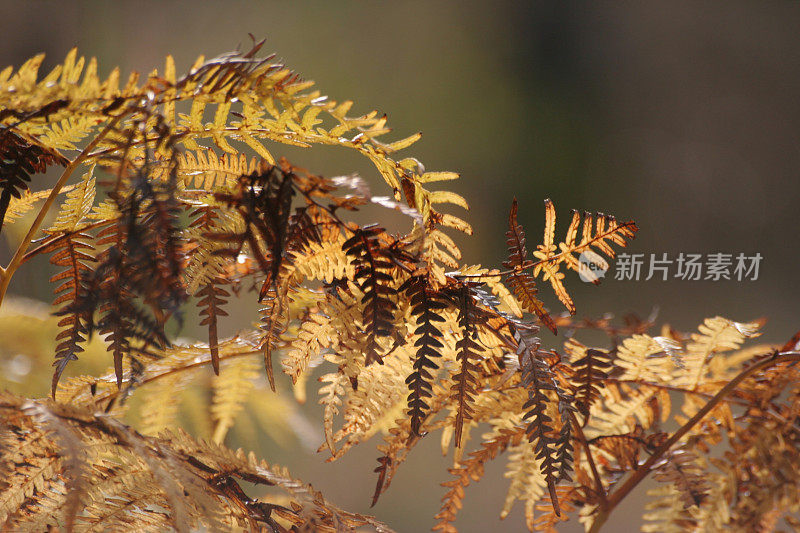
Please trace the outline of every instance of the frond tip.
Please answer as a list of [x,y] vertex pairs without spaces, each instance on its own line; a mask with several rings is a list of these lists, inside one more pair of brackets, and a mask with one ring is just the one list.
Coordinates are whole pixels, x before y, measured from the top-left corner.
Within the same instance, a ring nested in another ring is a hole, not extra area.
[[[534,279],[541,274],[543,281],[548,281],[559,299],[571,314],[575,314],[576,308],[572,299],[563,284],[564,274],[561,270],[562,265],[596,284],[601,280],[591,269],[587,270],[581,259],[588,260],[604,273],[610,266],[604,257],[613,258],[616,253],[612,245],[624,247],[639,229],[633,221],[620,223],[614,217],[599,213],[595,215],[587,212],[582,215],[573,210],[573,217],[563,242],[555,243],[555,229],[556,217],[554,205],[549,199],[545,201],[546,214],[543,241],[532,254],[537,261],[528,260],[525,233],[522,227],[517,221],[518,204],[514,198],[509,216],[509,229],[506,234],[509,250],[509,258],[503,265],[512,270],[508,276],[509,284],[517,297],[527,310],[536,314],[545,325],[555,333],[555,324],[545,310],[543,304],[535,297],[536,289]],[[582,239],[576,241],[580,226]],[[532,274],[527,273],[527,269],[532,269]]]

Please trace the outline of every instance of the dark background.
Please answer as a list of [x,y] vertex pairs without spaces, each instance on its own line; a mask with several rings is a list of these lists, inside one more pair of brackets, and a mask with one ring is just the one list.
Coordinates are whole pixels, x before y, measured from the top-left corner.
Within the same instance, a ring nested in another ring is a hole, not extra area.
[[[797,310],[799,243],[797,235],[800,156],[800,6],[795,2],[731,2],[528,2],[263,3],[137,2],[128,4],[105,2],[0,2],[0,66],[17,65],[37,52],[46,52],[48,70],[72,47],[99,60],[101,76],[118,64],[123,71],[161,69],[165,54],[173,53],[180,72],[202,53],[209,57],[250,43],[248,32],[267,39],[266,47],[336,100],[353,99],[355,112],[385,111],[398,138],[422,130],[423,139],[404,153],[421,159],[429,170],[456,170],[463,180],[446,184],[469,199],[475,237],[460,240],[466,262],[497,266],[503,259],[506,215],[513,196],[521,202],[520,218],[533,244],[540,241],[544,197],[555,200],[562,236],[572,208],[601,211],[637,221],[642,230],[628,251],[635,253],[759,253],[764,257],[758,281],[613,281],[592,288],[570,275],[566,281],[582,315],[648,313],[658,305],[661,320],[687,331],[705,317],[720,314],[738,321],[767,317],[766,340],[783,342],[800,326]],[[447,477],[445,461],[437,457],[438,444],[428,438],[373,512],[402,532],[428,529],[443,490],[435,485]],[[322,466],[322,458],[279,449],[269,443],[246,443],[291,466],[294,473],[322,488],[334,502],[353,510],[366,510],[373,481],[374,447],[368,444],[340,463]],[[506,490],[499,463],[487,472],[487,481],[469,491],[460,525],[463,531],[519,531],[519,511],[502,524],[495,520]],[[378,186],[376,172],[357,156],[326,148],[297,151],[274,146],[273,153],[327,176],[357,170]],[[21,270],[11,286],[12,293],[50,301],[44,270]],[[638,527],[642,501],[616,511],[609,529]],[[546,303],[560,312],[558,301],[545,289]],[[0,257],[7,263],[8,249],[1,242]]]

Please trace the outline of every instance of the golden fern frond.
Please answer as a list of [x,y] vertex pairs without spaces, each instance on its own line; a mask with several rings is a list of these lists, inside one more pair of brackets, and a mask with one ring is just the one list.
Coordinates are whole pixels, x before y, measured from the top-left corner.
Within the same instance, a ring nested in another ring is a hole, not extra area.
[[528,443],[524,442],[508,447],[509,458],[504,477],[511,480],[509,486],[500,516],[502,520],[507,517],[516,501],[521,501],[524,506],[524,513],[528,530],[533,531],[534,513],[534,506],[548,491],[547,482],[541,471],[541,460],[537,459],[535,449]]
[[37,82],[40,67],[44,58],[44,54],[40,54],[30,59],[14,72],[11,66],[0,72],[0,108],[8,110],[4,115],[26,120],[19,126],[24,129],[29,127],[34,135],[42,131],[42,122],[30,121],[30,114],[37,114],[35,118],[64,119],[67,115],[63,110],[74,102],[70,115],[79,115],[88,111],[99,111],[103,105],[92,105],[92,101],[104,98],[111,99],[118,94],[117,84],[119,76],[118,71],[114,71],[105,82],[101,82],[97,75],[97,61],[92,57],[84,72],[85,58],[77,56],[77,49],[73,48],[67,55],[63,63],[59,64],[41,80]]
[[708,369],[708,365],[711,359],[717,357],[719,353],[737,349],[747,339],[758,335],[759,323],[739,323],[718,316],[706,319],[699,327],[698,332],[691,335],[691,339],[686,348],[685,354],[681,359],[681,367],[675,369],[674,384],[691,390],[696,389],[702,382]]
[[99,124],[103,122],[103,119],[92,116],[70,116],[59,121],[50,123],[40,131],[36,132],[39,139],[46,145],[57,150],[78,150],[77,142],[79,143],[95,132]]
[[217,443],[222,443],[229,429],[233,426],[235,418],[242,409],[254,387],[254,381],[259,375],[259,362],[254,358],[237,358],[224,361],[219,375],[215,377],[212,383],[214,394],[211,409],[212,417],[216,425],[213,433],[212,440]]
[[[4,220],[4,223],[11,224],[31,210],[37,202],[46,198],[52,193],[52,188],[33,192],[29,190],[25,190],[19,198],[12,197],[8,206]],[[63,193],[69,193],[73,188],[73,186],[66,186],[58,192]]]
[[616,351],[615,367],[625,369],[618,379],[625,381],[669,382],[672,378],[672,372],[673,363],[670,358],[678,359],[682,356],[679,352],[681,348],[679,344],[672,340],[665,337],[651,337],[647,335],[635,335],[623,341]]
[[52,234],[63,232],[73,232],[77,229],[79,225],[92,210],[96,193],[96,181],[94,177],[94,166],[91,166],[88,171],[81,177],[80,181],[77,185],[62,189],[61,192],[67,192],[67,197],[62,205],[54,223],[46,231]]
[[212,149],[195,151],[187,150],[178,154],[177,174],[186,188],[192,187],[210,191],[220,187],[225,187],[236,181],[241,176],[252,174],[256,171],[259,162],[254,156],[249,159],[243,153],[233,154],[224,153],[219,157]]
[[624,383],[620,384],[608,383],[601,391],[601,400],[594,404],[590,412],[590,421],[586,431],[587,439],[603,435],[615,435],[627,433],[633,430],[637,423],[647,429],[660,421],[665,421],[670,415],[670,407],[671,403],[668,391],[662,388],[642,386],[638,388],[634,388]]
[[[611,259],[617,254],[611,244],[623,247],[627,245],[627,241],[633,238],[638,228],[635,223],[631,221],[620,223],[613,217],[600,213],[596,215],[586,212],[581,216],[577,211],[573,211],[573,217],[566,234],[564,241],[556,245],[554,240],[556,218],[554,204],[549,200],[545,200],[546,215],[543,241],[532,254],[539,261],[533,264],[533,275],[538,276],[541,272],[543,281],[549,281],[558,297],[571,314],[575,314],[575,306],[563,284],[564,273],[560,271],[562,265],[569,269],[588,277],[596,284],[600,279],[583,269],[578,256],[583,253],[590,255],[591,261],[605,271],[609,265],[599,252]],[[582,225],[581,241],[576,242],[578,230]]]
[[339,458],[346,451],[358,443],[370,438],[377,432],[388,429],[394,425],[395,420],[401,416],[406,406],[406,394],[405,379],[412,371],[412,361],[410,351],[407,347],[400,347],[381,365],[370,365],[362,369],[358,377],[358,386],[356,390],[350,390],[344,405],[342,426],[333,437],[334,442],[346,439],[343,445],[332,458]]
[[311,241],[305,244],[302,249],[293,253],[294,257],[293,263],[298,273],[309,280],[320,280],[330,284],[335,279],[353,279],[355,268],[353,264],[348,258],[342,246],[346,240],[342,235],[338,239],[319,243]]
[[330,317],[317,313],[309,315],[307,320],[303,321],[301,328],[292,342],[290,348],[281,361],[285,373],[292,378],[293,383],[297,383],[300,376],[322,361],[321,352],[331,345],[336,335]]
[[[183,432],[168,433],[159,438],[144,436],[105,414],[45,401],[27,400],[5,393],[0,396],[0,414],[7,429],[3,435],[4,452],[0,466],[4,475],[0,490],[0,523],[17,530],[27,530],[34,524],[57,525],[82,531],[122,527],[149,530],[175,529],[181,531],[200,529],[224,530],[267,527],[281,531],[293,525],[301,529],[331,532],[342,526],[350,528],[368,526],[377,531],[390,531],[387,527],[368,516],[346,512],[334,506],[311,487],[290,477],[285,469],[268,465],[238,451],[196,441]],[[240,486],[242,482],[273,486],[289,493],[291,507],[251,499]],[[40,509],[52,509],[52,516],[42,518]],[[31,472],[21,468],[14,461],[29,465]],[[74,502],[79,501],[83,506],[79,511]],[[18,476],[24,472],[33,476]]]
[[[126,366],[122,389],[117,389],[115,373],[109,372],[95,378],[80,377],[69,379],[60,384],[56,392],[56,399],[60,402],[81,406],[99,406],[103,409],[109,409],[132,392],[131,388],[145,387],[169,376],[184,373],[191,373],[211,364],[211,357],[207,346],[204,342],[191,345],[175,344],[159,353],[159,357],[146,362],[135,382],[130,380],[134,377]],[[260,354],[254,335],[242,335],[227,339],[220,343],[220,360],[254,357]]]
[[141,395],[142,401],[137,410],[140,414],[140,421],[136,426],[143,434],[155,436],[166,430],[176,427],[178,420],[178,415],[182,399],[182,393],[193,376],[187,372],[180,372],[173,374],[165,375],[147,385],[147,393]]
[[339,414],[342,403],[342,398],[345,394],[345,387],[347,383],[347,377],[340,372],[326,374],[320,377],[319,381],[327,384],[319,387],[319,404],[324,407],[323,421],[325,442],[332,456],[337,454],[336,445],[336,441],[334,435],[334,418]]
[[[419,133],[392,143],[377,140],[388,131],[385,117],[373,112],[357,117],[348,116],[353,102],[336,103],[309,89],[314,83],[301,80],[287,68],[255,56],[263,43],[258,43],[249,51],[228,54],[209,60],[200,57],[188,74],[178,78],[173,60],[168,56],[162,76],[154,71],[140,87],[137,75],[132,75],[122,90],[118,88],[119,74],[116,70],[102,83],[96,75],[96,61],[90,60],[84,73],[84,61],[75,50],[42,81],[37,83],[37,75],[43,56],[37,56],[12,75],[13,69],[5,69],[0,80],[0,110],[15,118],[26,118],[17,125],[23,131],[52,142],[51,150],[74,146],[83,125],[95,121],[98,126],[109,121],[112,114],[122,118],[118,131],[110,131],[91,158],[115,169],[117,164],[107,156],[124,144],[131,159],[144,157],[144,136],[158,127],[166,129],[171,137],[188,149],[201,153],[201,142],[209,140],[230,157],[226,162],[207,156],[208,164],[183,174],[214,172],[227,172],[235,165],[243,166],[239,151],[231,142],[249,147],[270,164],[276,161],[262,141],[271,141],[298,146],[331,145],[355,150],[371,161],[399,200],[404,195],[407,204],[418,211],[423,219],[426,232],[433,235],[425,254],[439,281],[443,280],[441,261],[450,264],[459,254],[454,244],[442,235],[436,236],[437,227],[449,227],[469,232],[469,225],[455,217],[441,213],[434,207],[446,203],[467,207],[464,199],[451,192],[426,190],[427,184],[456,178],[455,173],[439,172],[426,173],[414,158],[394,160],[392,154],[411,145],[419,138]],[[135,132],[130,126],[141,119],[135,115],[141,102],[159,111],[133,139],[126,141],[124,132]],[[66,119],[65,108],[70,108],[68,127],[55,126],[46,137],[43,132],[54,123]],[[190,113],[176,117],[175,111],[177,102],[190,102]],[[213,111],[213,122],[205,122],[203,115]],[[164,138],[164,131],[156,131],[158,138]],[[182,162],[192,165],[187,155]]]

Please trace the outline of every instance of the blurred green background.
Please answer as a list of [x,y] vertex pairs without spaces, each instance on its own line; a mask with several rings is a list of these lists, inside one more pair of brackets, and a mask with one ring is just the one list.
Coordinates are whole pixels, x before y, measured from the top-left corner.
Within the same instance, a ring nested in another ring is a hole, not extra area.
[[[739,321],[767,317],[766,341],[784,341],[798,328],[800,185],[800,3],[733,1],[725,2],[662,3],[504,2],[350,2],[0,2],[0,66],[17,65],[35,53],[46,52],[45,69],[59,62],[71,47],[99,59],[101,76],[118,64],[124,71],[162,69],[165,53],[173,54],[180,72],[200,54],[210,57],[250,43],[249,32],[268,41],[265,47],[335,100],[354,99],[354,111],[385,111],[398,138],[422,130],[422,140],[403,154],[418,157],[429,170],[456,170],[463,178],[449,187],[468,198],[475,237],[459,240],[467,263],[497,265],[503,260],[506,217],[513,196],[521,201],[520,219],[533,243],[539,241],[543,220],[542,199],[554,200],[564,232],[571,208],[601,211],[638,222],[641,230],[628,252],[675,256],[679,253],[760,253],[763,257],[758,281],[608,281],[597,287],[567,279],[581,316],[634,312],[646,316],[658,305],[660,320],[689,331],[705,317],[720,314]],[[287,466],[347,509],[366,512],[373,484],[374,446],[367,444],[335,464],[323,464],[323,457],[265,439],[241,444]],[[372,512],[400,531],[422,531],[431,527],[449,460],[438,458],[438,443],[428,438],[397,476],[390,490]],[[520,531],[519,511],[500,524],[497,519],[506,488],[500,461],[488,469],[486,480],[468,492],[460,522],[461,531]],[[312,171],[330,175],[358,171],[379,187],[374,169],[355,155],[321,147],[302,152],[276,145],[273,151]],[[15,276],[11,293],[50,302],[45,260]],[[609,531],[638,528],[642,499],[634,499],[615,513]],[[230,327],[241,327],[256,316],[236,317]],[[552,310],[562,310],[547,289],[543,293]],[[202,331],[187,326],[180,335],[202,337]],[[7,262],[9,253],[4,240],[0,245],[0,261]],[[545,346],[559,342],[546,334]]]

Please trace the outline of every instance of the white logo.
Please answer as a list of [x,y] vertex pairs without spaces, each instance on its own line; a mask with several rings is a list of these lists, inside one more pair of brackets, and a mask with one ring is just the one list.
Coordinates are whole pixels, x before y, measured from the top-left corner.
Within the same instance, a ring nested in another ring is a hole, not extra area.
[[609,268],[608,262],[599,254],[591,250],[586,250],[579,255],[579,266],[578,273],[581,280],[585,282],[598,283],[605,275]]

